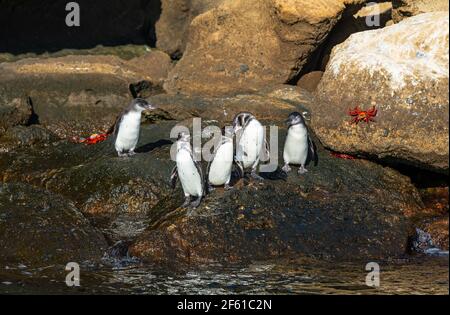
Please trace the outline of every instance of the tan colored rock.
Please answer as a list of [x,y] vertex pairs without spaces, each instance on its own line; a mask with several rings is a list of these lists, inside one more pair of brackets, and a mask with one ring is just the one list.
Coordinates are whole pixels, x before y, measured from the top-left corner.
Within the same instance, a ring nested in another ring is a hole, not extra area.
[[194,17],[218,5],[224,1],[222,0],[161,0],[161,15],[155,26],[157,39],[156,46],[170,55],[174,58],[178,58],[183,54],[186,44],[187,33],[188,33],[190,23]]
[[378,3],[370,2],[361,8],[357,7],[345,11],[342,17],[330,33],[320,51],[314,52],[313,56],[317,59],[309,70],[317,70],[324,71],[329,60],[333,48],[337,45],[342,43],[351,35],[358,32],[376,29],[385,27],[390,19],[392,18],[392,2],[384,2]]
[[130,60],[124,60],[116,56],[108,55],[72,55],[55,58],[35,58],[25,59],[15,62],[0,64],[0,109],[7,109],[16,104],[26,104],[26,98],[31,97],[34,109],[40,123],[60,137],[73,137],[84,136],[108,130],[117,115],[125,108],[132,98],[129,86],[139,82],[148,82],[148,89],[159,89],[155,86],[161,85],[171,66],[171,61],[168,55],[162,52],[155,51]]
[[392,0],[393,8],[393,20],[396,24],[405,18],[423,13],[431,12],[444,11],[449,11],[449,4],[448,0]]
[[[340,17],[345,8],[344,1],[336,0],[307,1],[303,0],[241,0],[227,2],[194,18],[190,26],[186,49],[183,57],[171,72],[164,88],[171,93],[180,92],[190,94],[224,95],[258,90],[269,85],[285,83],[296,77],[312,52],[321,44]],[[345,1],[354,3],[363,1]]]
[[297,87],[298,86],[310,92],[314,92],[316,89],[323,75],[323,71],[313,71],[302,76],[297,83]]
[[[318,105],[313,109],[312,121],[314,130],[325,146],[334,150],[347,153],[368,155],[391,159],[444,172],[448,171],[449,146],[449,88],[449,49],[448,34],[449,17],[447,13],[438,12],[419,15],[382,29],[353,34],[348,40],[334,48],[330,61],[317,90]],[[367,109],[375,105],[379,112],[373,123],[352,124],[347,110],[356,106]]]

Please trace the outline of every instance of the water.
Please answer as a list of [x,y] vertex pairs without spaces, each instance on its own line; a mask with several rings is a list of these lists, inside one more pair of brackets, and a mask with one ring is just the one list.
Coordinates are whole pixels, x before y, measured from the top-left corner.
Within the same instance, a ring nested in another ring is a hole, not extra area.
[[449,294],[449,262],[448,257],[420,257],[381,263],[380,287],[376,288],[365,286],[366,274],[365,263],[334,263],[308,259],[284,260],[274,262],[256,263],[245,266],[232,266],[226,267],[218,265],[203,266],[182,271],[161,270],[138,264],[119,267],[82,267],[80,278],[82,286],[69,288],[64,283],[66,273],[63,266],[49,266],[45,268],[35,269],[24,266],[9,266],[0,270],[0,293],[11,293],[28,294],[32,293],[53,294],[196,294]]

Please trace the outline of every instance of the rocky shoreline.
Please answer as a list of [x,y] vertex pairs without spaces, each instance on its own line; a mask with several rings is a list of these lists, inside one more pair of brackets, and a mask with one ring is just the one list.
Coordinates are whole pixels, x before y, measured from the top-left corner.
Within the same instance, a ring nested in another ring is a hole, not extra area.
[[[332,47],[328,35],[338,33],[340,25],[348,25],[355,10],[355,19],[362,19],[365,0],[344,1],[254,0],[226,2],[162,1],[162,14],[155,27],[156,48],[135,45],[71,51],[41,55],[0,54],[0,265],[23,264],[39,267],[76,261],[102,262],[106,253],[134,257],[144,264],[178,267],[220,263],[225,264],[304,257],[312,257],[329,261],[385,260],[414,255],[411,248],[418,227],[430,234],[435,246],[448,251],[448,185],[441,181],[448,173],[448,127],[449,123],[448,62],[448,26],[448,12],[429,10],[409,18],[399,18],[405,12],[397,1],[383,7],[383,17],[393,10],[397,19],[372,30],[360,29]],[[217,190],[208,195],[193,217],[188,217],[181,206],[183,197],[180,188],[172,192],[168,180],[174,162],[170,160],[171,130],[177,123],[192,127],[192,118],[201,117],[204,124],[229,125],[234,115],[243,110],[253,112],[264,125],[278,125],[280,143],[284,142],[286,130],[282,123],[292,111],[305,113],[319,149],[319,164],[304,175],[281,178],[269,174],[264,182],[238,181],[232,191]],[[111,139],[89,146],[74,142],[74,138],[108,131],[121,111],[133,97],[144,97],[159,109],[144,115],[137,155],[126,159],[116,157]],[[378,111],[374,122],[353,124],[348,111],[356,106],[367,109],[374,105]],[[428,172],[440,179],[422,186],[404,173],[398,165],[406,165],[412,173]],[[188,6],[187,14],[172,23],[183,6]],[[372,64],[364,64],[375,53],[378,59]],[[406,44],[404,39],[414,35],[414,44]],[[376,41],[393,46],[385,51]]]

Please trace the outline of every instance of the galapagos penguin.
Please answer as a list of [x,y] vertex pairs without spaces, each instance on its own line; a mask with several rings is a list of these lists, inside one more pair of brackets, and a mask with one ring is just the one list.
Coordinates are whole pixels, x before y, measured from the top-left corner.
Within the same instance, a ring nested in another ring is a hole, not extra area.
[[[197,208],[200,204],[201,200],[205,193],[204,184],[204,179],[202,169],[200,163],[194,160],[194,158],[191,147],[189,134],[182,132],[179,136],[177,142],[176,161],[176,165],[173,169],[171,175],[171,184],[174,189],[179,178],[185,195],[185,201],[182,207],[188,207]],[[191,197],[198,197],[195,201],[191,203]]]
[[257,171],[263,152],[268,155],[268,146],[264,136],[264,129],[261,123],[256,119],[254,115],[248,112],[242,112],[237,114],[233,120],[233,130],[237,137],[236,142],[237,142],[236,149],[236,157],[237,163],[241,166],[243,170],[250,168],[251,170],[250,176],[255,179],[259,180],[263,180],[263,178],[257,174]]
[[132,156],[135,154],[135,149],[139,139],[141,116],[142,111],[156,109],[153,105],[149,104],[145,99],[137,98],[132,100],[132,101],[129,105],[119,116],[114,127],[115,148],[119,157]]
[[288,173],[291,169],[289,165],[292,164],[300,165],[298,172],[298,174],[303,174],[307,172],[305,165],[310,160],[314,160],[316,166],[318,159],[315,146],[310,136],[303,115],[297,112],[292,112],[286,121],[288,125],[288,130],[283,153],[284,164],[282,170]]
[[[233,136],[229,134],[225,131],[215,149],[211,160],[208,164],[206,176],[207,178],[208,191],[212,191],[214,186],[223,186],[227,190],[232,189],[229,185],[231,178],[232,170],[234,162],[234,155]],[[237,171],[241,171],[239,167]]]

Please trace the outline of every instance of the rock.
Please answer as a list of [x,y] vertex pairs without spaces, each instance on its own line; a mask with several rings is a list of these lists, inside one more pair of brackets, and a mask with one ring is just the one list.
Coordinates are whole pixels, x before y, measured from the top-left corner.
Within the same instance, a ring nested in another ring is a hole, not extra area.
[[425,206],[419,213],[415,213],[410,215],[411,218],[422,231],[429,234],[431,243],[442,250],[448,251],[449,247],[449,227],[448,223],[449,211],[449,191],[448,187],[432,187],[418,190],[420,193]]
[[[426,13],[382,29],[353,34],[348,40],[334,49],[329,63],[316,92],[318,101],[312,117],[312,128],[325,146],[336,151],[370,156],[403,163],[441,172],[448,172],[448,142],[449,110],[448,85],[449,81],[448,62],[448,27],[449,19],[447,13]],[[375,105],[378,111],[376,122],[352,124],[348,111],[356,106],[366,110]]]
[[394,23],[397,23],[406,18],[409,17],[424,13],[440,11],[449,11],[449,2],[445,0],[392,0],[393,10],[392,15]]
[[225,192],[221,189],[215,191],[206,198],[194,216],[186,217],[186,211],[169,202],[162,208],[172,209],[152,218],[150,226],[130,248],[130,253],[147,262],[174,265],[190,264],[244,262],[306,255],[339,260],[370,259],[392,257],[402,255],[407,250],[406,243],[411,227],[402,212],[412,208],[418,210],[420,206],[420,199],[408,179],[394,171],[366,161],[348,161],[331,157],[327,151],[320,150],[320,163],[318,167],[310,167],[307,176],[299,177],[293,172],[286,181],[267,179],[263,184],[253,183],[247,185],[237,184],[234,190]]
[[201,117],[207,120],[212,120],[222,126],[225,124],[230,124],[234,116],[238,113],[244,110],[250,111],[258,114],[259,119],[274,121],[284,121],[290,113],[297,110],[306,111],[312,106],[313,97],[310,93],[292,86],[284,85],[280,85],[262,90],[257,94],[244,94],[231,97],[206,97],[182,95],[169,95],[162,94],[151,97],[150,101],[158,106],[160,110],[149,114],[155,114],[160,116],[167,120],[173,120],[182,121],[194,117]]
[[[362,3],[363,1],[324,0],[312,2],[301,0],[240,0],[226,2],[194,18],[190,25],[185,53],[170,74],[164,86],[169,93],[197,94],[215,96],[251,92],[257,91],[270,85],[287,83],[298,75],[312,53],[324,40],[341,16],[346,4]],[[242,71],[242,65],[246,65],[246,71]]]
[[112,244],[119,240],[127,240],[133,237],[146,227],[145,223],[153,208],[158,204],[159,200],[166,197],[170,192],[167,179],[171,169],[171,163],[166,158],[162,159],[158,147],[171,144],[168,139],[173,122],[160,125],[149,125],[146,134],[142,136],[137,150],[140,154],[132,159],[119,159],[113,149],[112,138],[96,145],[89,146],[61,141],[46,147],[39,146],[27,148],[21,148],[0,157],[3,181],[23,182],[42,187],[59,194],[72,201],[78,209],[98,227]]
[[432,243],[440,249],[445,251],[449,251],[449,217],[447,212],[447,215],[438,219],[428,222],[424,226],[424,231],[430,234]]
[[360,6],[352,6],[343,13],[342,17],[331,31],[324,43],[311,55],[310,59],[301,72],[306,73],[316,71],[324,71],[329,61],[332,50],[335,46],[342,43],[351,35],[358,32],[382,28],[387,25],[392,16],[392,3],[388,2],[374,3],[376,2],[369,1],[366,5],[361,8]]
[[[94,146],[88,146],[60,141],[50,146],[44,147],[21,148],[0,157],[0,168],[3,181],[22,181],[44,187],[69,199],[103,232],[111,243],[121,240],[132,240],[148,226],[148,221],[154,211],[160,207],[159,203],[171,198],[172,193],[167,182],[174,163],[170,162],[168,149],[173,140],[169,137],[171,129],[180,121],[191,127],[193,117],[204,117],[204,122],[222,124],[231,122],[233,116],[244,108],[254,111],[260,110],[266,114],[260,117],[267,120],[283,121],[291,111],[306,109],[281,100],[282,96],[280,92],[277,99],[261,95],[244,95],[233,98],[198,98],[179,95],[155,95],[148,100],[160,107],[159,113],[147,116],[147,120],[159,122],[155,124],[143,124],[143,130],[137,150],[139,154],[132,159],[126,160],[117,158],[110,139]],[[303,97],[305,102],[310,95],[298,93],[297,98]]]
[[323,71],[313,71],[302,76],[297,83],[297,86],[306,90],[310,92],[314,92],[318,85],[323,75]]
[[0,257],[0,264],[21,264],[37,266],[47,266],[51,264],[66,264],[70,262],[99,261],[106,248],[106,243],[101,233],[94,229],[73,204],[73,203],[58,195],[24,184],[2,183],[0,187],[0,249],[2,253]]
[[169,55],[161,51],[156,50],[152,50],[150,53],[134,58],[129,61],[129,64],[137,69],[140,69],[140,73],[146,74],[149,77],[151,82],[156,85],[161,86],[168,75],[168,73],[172,67],[172,63]]
[[9,128],[20,125],[25,125],[29,123],[32,117],[33,109],[31,105],[23,98],[17,97],[19,98],[6,99],[0,92],[0,136],[6,132]]
[[2,107],[15,102],[24,102],[25,97],[31,97],[35,113],[40,123],[59,137],[68,138],[83,136],[108,130],[114,122],[118,114],[127,106],[131,99],[129,85],[144,81],[149,83],[146,95],[151,95],[151,89],[156,93],[162,92],[155,87],[162,82],[171,65],[170,58],[162,52],[152,51],[145,55],[127,61],[115,56],[89,55],[77,55],[52,58],[25,59],[12,63],[0,63],[0,98]]
[[10,150],[14,148],[25,146],[30,146],[38,144],[48,144],[52,142],[57,140],[57,137],[49,131],[41,126],[37,125],[33,125],[28,127],[22,126],[16,126],[12,128],[8,129],[4,136],[0,137],[0,150],[6,151]]
[[[178,95],[159,95],[151,97],[152,102],[158,100],[161,113],[174,120],[158,121],[154,124],[144,124],[136,156],[129,159],[120,159],[116,157],[110,140],[92,146],[88,146],[60,141],[48,147],[39,146],[18,149],[0,156],[0,179],[4,182],[21,182],[44,188],[69,200],[106,236],[109,244],[132,244],[129,253],[145,260],[163,264],[199,263],[209,261],[232,262],[304,255],[341,259],[360,259],[368,257],[389,257],[404,254],[412,226],[405,214],[409,211],[417,212],[423,206],[416,190],[408,178],[392,170],[367,161],[337,159],[320,147],[319,167],[309,166],[310,172],[301,178],[292,173],[285,182],[276,173],[268,176],[264,184],[238,182],[235,191],[224,192],[219,188],[205,199],[198,211],[198,216],[187,217],[184,210],[177,208],[183,203],[183,195],[179,186],[175,192],[170,189],[168,179],[174,162],[170,160],[170,148],[174,139],[170,138],[170,130],[177,124],[191,125],[193,116],[202,116],[204,125],[230,123],[235,112],[249,110],[260,113],[259,117],[266,125],[281,124],[290,112],[308,110],[311,95],[293,86],[280,86],[273,90],[261,91],[262,95],[242,95],[230,98],[206,98]],[[286,130],[282,128],[279,137],[282,146]]]
[[219,5],[223,0],[172,0],[161,0],[161,15],[159,19],[156,23],[156,38],[157,36],[156,46],[170,55],[173,59],[179,59],[183,54],[186,44],[187,34],[189,30],[189,25],[194,17],[206,11]]

